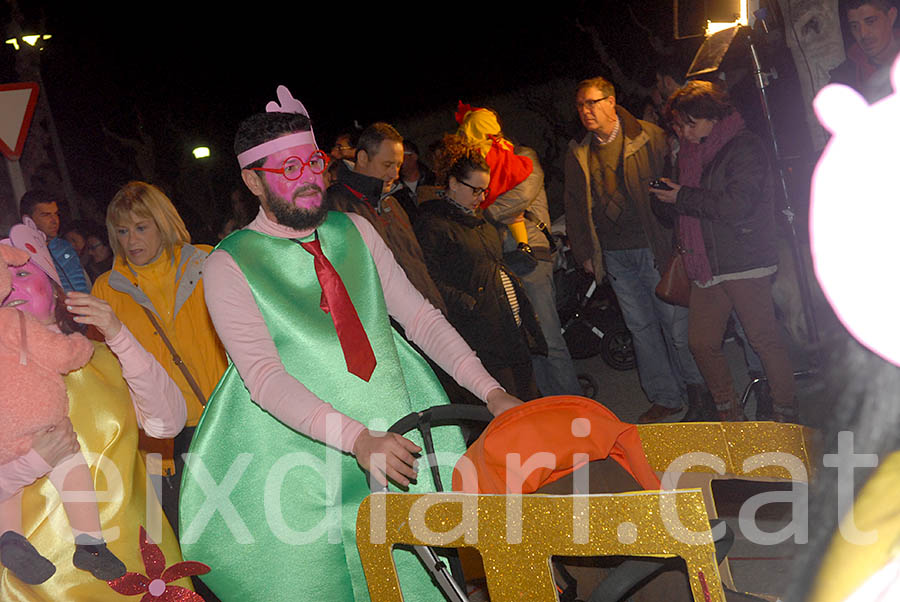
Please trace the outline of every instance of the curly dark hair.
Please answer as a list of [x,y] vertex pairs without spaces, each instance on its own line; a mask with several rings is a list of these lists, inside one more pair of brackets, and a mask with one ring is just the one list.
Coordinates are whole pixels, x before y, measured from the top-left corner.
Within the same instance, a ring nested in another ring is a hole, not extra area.
[[[234,139],[234,150],[236,155],[268,141],[293,132],[310,131],[311,127],[309,119],[305,115],[294,113],[267,112],[252,115],[240,123]],[[265,157],[248,165],[245,169],[262,166],[265,162]]]
[[436,177],[436,185],[447,186],[450,176],[461,182],[474,171],[490,172],[490,168],[478,149],[467,142],[463,137],[456,134],[446,134],[434,152],[434,169]]
[[664,109],[664,118],[670,123],[699,119],[721,120],[731,114],[735,109],[727,93],[722,88],[708,81],[694,80],[687,83],[671,95]]
[[[61,286],[48,276],[52,288],[54,292],[54,319],[56,324],[63,334],[70,334],[74,333],[87,334],[89,329],[87,325],[77,323],[74,319],[74,315],[68,311],[64,302],[66,293]],[[92,337],[88,337],[96,340],[103,340],[102,336],[100,338]]]

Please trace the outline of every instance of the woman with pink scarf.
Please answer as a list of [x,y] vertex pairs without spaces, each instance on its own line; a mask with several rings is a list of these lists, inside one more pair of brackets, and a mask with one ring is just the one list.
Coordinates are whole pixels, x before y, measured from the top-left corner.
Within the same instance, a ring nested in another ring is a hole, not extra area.
[[672,190],[652,190],[659,200],[669,205],[677,216],[676,224],[677,242],[683,250],[686,270],[692,282],[689,310],[689,346],[711,392],[722,420],[742,420],[743,416],[728,365],[722,349],[723,336],[732,310],[736,312],[752,346],[761,359],[773,394],[775,420],[797,421],[793,375],[787,348],[779,333],[771,291],[773,275],[777,269],[772,169],[763,141],[747,129],[726,93],[709,82],[693,80],[672,94],[664,112],[679,137],[678,182],[662,178]]

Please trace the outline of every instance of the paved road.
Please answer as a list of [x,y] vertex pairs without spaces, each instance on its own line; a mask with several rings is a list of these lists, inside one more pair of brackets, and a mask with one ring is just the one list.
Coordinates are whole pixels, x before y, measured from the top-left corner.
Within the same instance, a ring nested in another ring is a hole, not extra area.
[[[738,513],[741,505],[752,496],[790,486],[785,484],[766,484],[744,481],[723,481],[713,486],[720,517],[725,518],[736,534],[735,543],[729,555],[736,586],[739,590],[777,595],[786,592],[790,577],[790,562],[797,552],[797,546],[792,539],[772,545],[761,545],[751,541],[753,534],[739,526]],[[640,387],[636,370],[623,372],[612,369],[598,357],[576,361],[579,373],[593,375],[599,389],[593,397],[613,411],[623,421],[634,422],[650,405]],[[776,533],[790,523],[792,507],[789,503],[771,503],[762,507],[756,517],[756,525],[760,531]],[[725,347],[738,392],[742,392],[749,380],[744,365],[742,349],[735,341],[727,341]],[[801,408],[801,417],[813,417],[817,414],[811,406],[816,401],[812,389],[815,384],[811,379],[798,379],[798,397]],[[745,409],[748,416],[754,416],[756,400],[751,396]],[[795,366],[805,367],[802,354],[794,351]],[[679,413],[667,421],[674,422],[681,418]],[[797,485],[801,494],[805,494],[805,485]]]

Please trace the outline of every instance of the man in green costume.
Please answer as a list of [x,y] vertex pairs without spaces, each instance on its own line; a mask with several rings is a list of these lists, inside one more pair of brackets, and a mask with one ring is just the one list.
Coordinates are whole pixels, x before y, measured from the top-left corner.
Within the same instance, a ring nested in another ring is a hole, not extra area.
[[[417,476],[416,458],[421,449],[415,439],[382,432],[393,422],[411,412],[448,401],[425,361],[390,327],[389,315],[402,325],[409,337],[462,385],[486,402],[495,415],[522,402],[504,392],[442,315],[418,293],[367,220],[329,210],[322,190],[326,156],[318,150],[305,108],[280,85],[277,102],[241,123],[234,143],[244,183],[260,199],[261,209],[253,223],[226,238],[209,257],[204,268],[206,300],[214,323],[232,362],[208,403],[187,458],[180,509],[183,555],[213,567],[204,580],[222,600],[308,600],[341,602],[370,600],[355,541],[356,512],[370,488],[367,477],[419,493],[435,489],[428,470]],[[412,553],[395,553],[401,585],[408,600],[444,600]],[[463,452],[463,439],[455,426],[435,431],[435,448],[448,454],[442,476],[448,484],[454,459]]]

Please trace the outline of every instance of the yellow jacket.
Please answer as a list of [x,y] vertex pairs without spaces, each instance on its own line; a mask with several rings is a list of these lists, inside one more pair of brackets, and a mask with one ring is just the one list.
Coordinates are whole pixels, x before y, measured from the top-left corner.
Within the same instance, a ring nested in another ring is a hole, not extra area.
[[175,249],[174,258],[165,251],[154,261],[144,266],[136,266],[117,256],[112,270],[101,275],[94,284],[92,294],[108,302],[119,318],[147,350],[152,353],[180,388],[187,403],[187,427],[196,426],[203,409],[201,404],[142,308],[146,308],[153,312],[206,398],[210,395],[227,367],[225,351],[214,329],[205,304],[202,279],[203,260],[213,248],[207,245],[183,245]]

